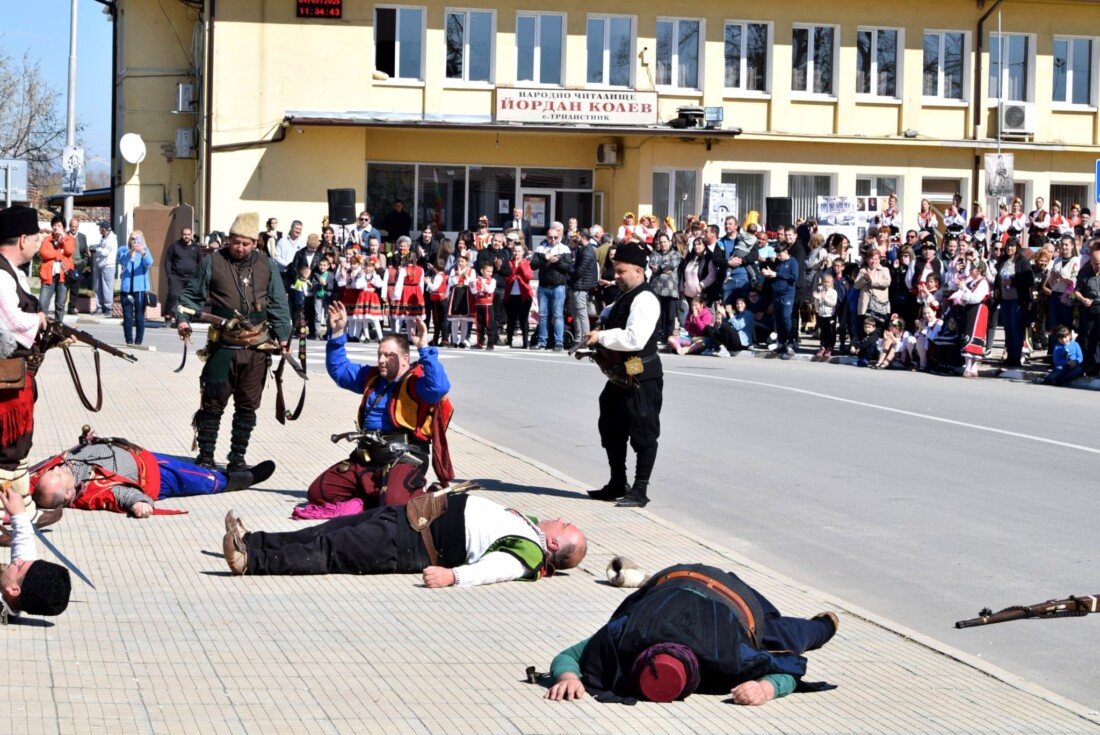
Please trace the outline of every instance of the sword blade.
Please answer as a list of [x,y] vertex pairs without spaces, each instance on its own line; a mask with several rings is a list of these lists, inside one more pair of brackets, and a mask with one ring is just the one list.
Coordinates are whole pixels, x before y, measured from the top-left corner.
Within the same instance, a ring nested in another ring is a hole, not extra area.
[[50,542],[39,528],[35,527],[33,528],[40,541],[71,571],[94,590],[95,586],[88,577],[51,542]]

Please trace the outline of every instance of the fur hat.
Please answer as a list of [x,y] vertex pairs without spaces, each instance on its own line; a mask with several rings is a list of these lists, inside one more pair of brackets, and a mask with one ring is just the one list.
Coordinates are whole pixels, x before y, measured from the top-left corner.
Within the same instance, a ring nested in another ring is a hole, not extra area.
[[609,562],[606,572],[608,581],[612,586],[619,587],[634,588],[641,587],[650,577],[640,566],[625,557],[617,556]]
[[237,235],[247,237],[254,240],[258,239],[260,230],[259,223],[259,214],[252,212],[238,214],[229,230],[229,235]]
[[70,573],[66,568],[48,561],[39,560],[31,564],[25,575],[21,586],[20,603],[21,610],[27,614],[49,616],[59,615],[67,608],[71,591]]
[[14,205],[0,211],[0,241],[15,239],[23,235],[33,235],[39,233],[38,217],[35,209],[20,205]]
[[623,244],[618,247],[614,256],[613,261],[626,263],[640,267],[644,269],[647,265],[648,261],[648,255],[646,249],[640,245],[634,242],[629,242]]

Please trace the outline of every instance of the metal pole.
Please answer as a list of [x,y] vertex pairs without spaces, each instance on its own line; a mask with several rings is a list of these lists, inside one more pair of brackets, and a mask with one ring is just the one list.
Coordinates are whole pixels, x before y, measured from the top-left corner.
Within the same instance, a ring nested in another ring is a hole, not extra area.
[[9,209],[12,205],[12,167],[10,163],[4,164],[5,174],[5,207]]
[[1003,122],[1004,100],[1006,92],[1007,80],[1004,36],[1002,32],[1002,15],[1000,10],[998,10],[998,20],[999,82],[997,139],[997,151],[999,156],[1001,153],[1001,144],[1003,128]]
[[[76,87],[77,65],[77,38],[78,0],[71,0],[70,37],[68,79],[68,95],[66,141],[66,146],[76,146]],[[69,196],[64,199],[63,216],[67,224],[71,220],[73,208],[73,197]]]

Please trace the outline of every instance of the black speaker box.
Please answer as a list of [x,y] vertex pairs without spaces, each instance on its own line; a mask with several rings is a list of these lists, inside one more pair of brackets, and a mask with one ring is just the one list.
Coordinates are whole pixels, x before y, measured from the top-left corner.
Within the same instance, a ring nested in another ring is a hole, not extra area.
[[779,227],[789,226],[793,224],[792,213],[792,201],[790,197],[766,197],[766,209],[765,224],[768,230],[774,232]]
[[353,225],[356,221],[356,192],[354,188],[327,189],[329,223],[335,225]]

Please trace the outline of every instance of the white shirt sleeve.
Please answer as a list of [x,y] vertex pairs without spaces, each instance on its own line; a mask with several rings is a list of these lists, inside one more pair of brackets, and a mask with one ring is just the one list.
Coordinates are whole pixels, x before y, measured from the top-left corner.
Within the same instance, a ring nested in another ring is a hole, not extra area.
[[503,551],[496,551],[485,555],[475,563],[464,565],[454,569],[455,579],[455,586],[474,586],[521,579],[525,572],[525,568],[518,558],[511,554]]
[[12,536],[11,557],[12,561],[19,560],[33,561],[37,560],[37,550],[35,545],[32,521],[32,514],[29,510],[11,517]]
[[632,304],[625,328],[600,331],[599,344],[607,348],[618,351],[638,351],[646,344],[656,327],[660,312],[660,305],[656,296],[650,292],[644,292],[636,297]]
[[19,309],[18,304],[17,281],[6,272],[0,272],[0,332],[9,333],[22,348],[30,348],[34,341],[38,331],[39,323],[38,314],[25,312]]

